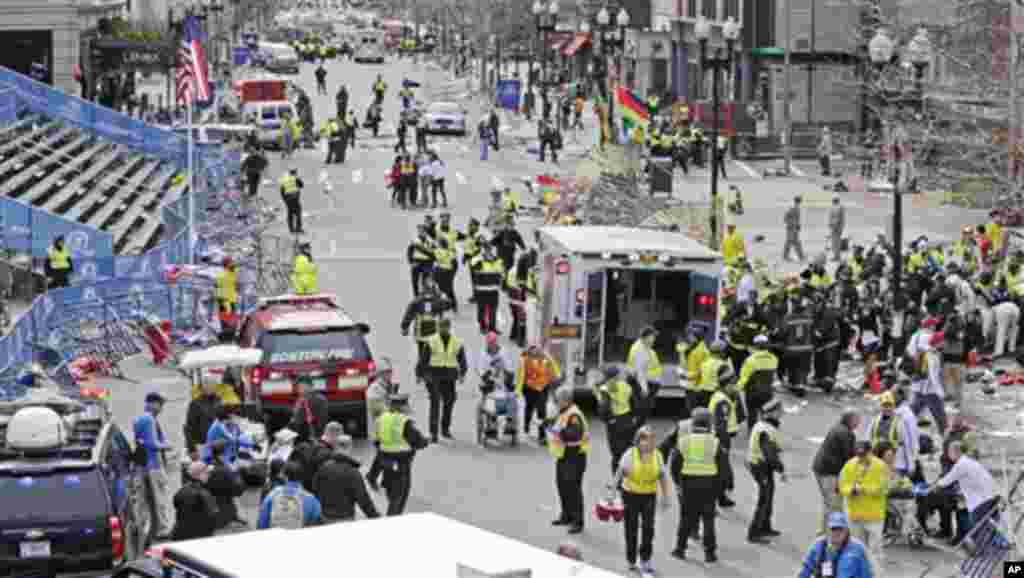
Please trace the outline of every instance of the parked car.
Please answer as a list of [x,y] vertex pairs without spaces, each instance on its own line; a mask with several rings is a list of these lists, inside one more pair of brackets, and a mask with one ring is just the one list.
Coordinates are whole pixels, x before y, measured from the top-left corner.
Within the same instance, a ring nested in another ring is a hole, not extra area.
[[465,135],[467,130],[467,110],[458,104],[450,102],[437,102],[429,104],[424,113],[428,132],[435,134],[442,133]]

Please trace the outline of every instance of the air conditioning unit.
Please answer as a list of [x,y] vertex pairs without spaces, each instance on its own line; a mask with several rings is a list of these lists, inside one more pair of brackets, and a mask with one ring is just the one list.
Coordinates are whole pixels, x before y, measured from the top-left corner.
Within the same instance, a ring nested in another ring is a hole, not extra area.
[[6,433],[6,444],[9,450],[28,453],[44,453],[53,451],[64,446],[68,437],[68,428],[63,418],[55,411],[47,407],[38,406],[20,409],[14,414],[8,423]]

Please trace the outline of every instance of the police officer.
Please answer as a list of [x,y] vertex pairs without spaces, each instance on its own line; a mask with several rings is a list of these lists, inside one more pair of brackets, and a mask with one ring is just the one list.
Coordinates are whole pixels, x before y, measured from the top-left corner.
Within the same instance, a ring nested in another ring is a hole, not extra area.
[[215,281],[215,296],[219,307],[219,311],[223,313],[234,313],[237,311],[238,299],[238,265],[229,257],[225,257],[222,263],[224,269],[216,274]]
[[427,338],[425,347],[421,349],[416,371],[417,378],[425,380],[430,398],[429,414],[431,439],[432,443],[438,443],[438,430],[447,439],[454,439],[450,429],[456,396],[456,383],[464,381],[468,368],[464,346],[462,340],[451,334],[451,319],[441,319],[438,323],[438,333]]
[[720,463],[724,458],[719,441],[711,429],[711,415],[706,408],[698,408],[693,412],[691,433],[677,437],[675,450],[670,461],[670,470],[681,492],[685,514],[682,527],[676,534],[681,537],[672,553],[674,557],[685,560],[688,538],[696,529],[699,523],[703,525],[703,542],[706,563],[717,562],[717,549],[715,525],[716,505],[720,492],[718,476]]
[[730,373],[735,375],[735,371],[730,360],[725,357],[726,347],[722,341],[715,341],[709,350],[710,356],[702,363],[699,389],[687,388],[687,404],[691,413],[698,408],[708,408],[710,400],[715,391],[719,389],[720,379],[722,375]]
[[619,367],[615,365],[609,365],[604,368],[603,373],[604,378],[602,382],[594,386],[596,396],[603,411],[606,421],[606,427],[611,458],[612,475],[615,476],[622,454],[631,446],[636,428],[636,421],[632,407],[633,389],[624,377]]
[[711,417],[712,431],[717,438],[725,458],[720,463],[720,479],[718,501],[719,507],[728,508],[735,506],[735,502],[729,497],[729,493],[734,489],[734,472],[728,457],[731,450],[732,439],[737,435],[739,428],[737,401],[738,395],[734,387],[737,376],[730,367],[724,367],[725,371],[718,375],[718,387],[712,395],[708,407]]
[[737,386],[745,399],[747,423],[749,432],[753,432],[763,407],[767,403],[772,399],[774,393],[773,386],[779,363],[777,357],[769,350],[769,341],[767,335],[760,335],[754,338],[753,352],[748,358],[741,369],[740,376]]
[[338,162],[343,162],[343,155],[340,155],[339,146],[340,130],[340,126],[337,119],[329,119],[321,129],[321,137],[327,141],[327,155],[325,160],[325,164],[330,164]]
[[[358,126],[354,110],[348,110],[343,120],[343,128],[346,138],[344,142],[344,146],[350,146],[354,147],[356,143],[356,133]],[[343,151],[343,161],[344,159],[344,149]]]
[[788,387],[799,396],[803,396],[805,392],[806,381],[811,367],[814,354],[813,332],[814,328],[814,320],[810,313],[809,308],[802,298],[796,302],[790,315],[786,318],[784,330],[784,347],[787,373],[788,377]]
[[302,209],[300,199],[300,195],[304,185],[303,181],[298,177],[298,172],[297,168],[291,168],[288,172],[282,175],[279,179],[280,192],[287,211],[287,215],[286,219],[289,229],[292,234],[299,234],[304,233],[302,225]]
[[69,277],[73,269],[73,266],[69,250],[66,248],[63,236],[57,236],[54,241],[48,252],[47,269],[50,279],[50,288],[68,287],[69,282]]
[[752,543],[764,543],[770,538],[778,536],[782,534],[774,529],[771,522],[775,489],[775,472],[780,472],[783,483],[787,481],[784,466],[781,457],[782,449],[779,431],[782,404],[780,400],[774,399],[763,405],[761,417],[751,431],[748,459],[748,466],[758,488],[757,504],[748,531],[747,540]]
[[559,415],[548,431],[547,435],[549,452],[556,461],[556,480],[561,506],[561,515],[551,523],[555,526],[568,526],[570,535],[582,533],[584,526],[584,509],[583,480],[587,464],[587,457],[590,453],[591,435],[588,423],[583,413],[575,404],[571,387],[563,386],[556,389],[555,398],[559,408]]
[[435,244],[434,259],[435,257],[434,275],[438,288],[451,304],[453,310],[457,315],[457,300],[454,288],[454,281],[458,267],[457,250],[448,237],[438,235]]
[[415,339],[417,343],[418,355],[422,355],[428,339],[437,333],[438,322],[446,312],[452,309],[452,304],[438,290],[431,277],[427,276],[423,281],[423,291],[408,304],[399,329],[404,337],[408,335],[410,325],[415,324]]
[[425,226],[421,225],[418,229],[418,237],[407,247],[407,259],[411,268],[411,277],[413,296],[418,296],[420,292],[422,279],[431,274],[435,260],[435,247]]
[[[474,261],[482,252],[482,245],[486,242],[480,229],[481,223],[475,218],[471,218],[468,224],[466,231],[459,233],[459,240],[463,245],[463,264],[468,265]],[[476,301],[476,276],[472,267],[468,266],[470,276],[471,292],[471,296],[468,302],[472,303]]]
[[383,486],[387,494],[388,502],[387,516],[401,515],[404,511],[411,490],[412,476],[412,463],[416,452],[429,444],[410,417],[409,398],[407,394],[389,396],[389,409],[378,418],[376,434],[378,451],[370,470],[366,475],[369,486],[374,490],[378,489],[378,479],[383,472]]
[[644,425],[653,408],[659,390],[660,390],[663,371],[659,356],[654,349],[654,344],[658,334],[657,330],[652,326],[648,326],[641,331],[640,338],[633,343],[628,353],[627,364],[631,376],[639,385],[642,394],[643,406],[635,409],[638,427]]
[[297,295],[313,295],[319,293],[318,284],[318,266],[313,262],[310,243],[305,242],[299,245],[299,251],[293,262],[293,269],[290,277],[293,293]]
[[676,351],[679,357],[677,369],[681,380],[685,378],[685,386],[687,393],[687,411],[692,411],[692,407],[689,402],[692,390],[694,397],[704,390],[701,380],[702,365],[710,355],[703,336],[704,329],[694,324],[686,334],[681,334],[681,338],[676,345]]
[[477,308],[477,317],[482,335],[493,331],[498,334],[496,320],[499,302],[500,292],[505,275],[505,269],[502,261],[496,254],[492,244],[487,243],[482,245],[482,252],[469,264],[476,280],[475,293]]

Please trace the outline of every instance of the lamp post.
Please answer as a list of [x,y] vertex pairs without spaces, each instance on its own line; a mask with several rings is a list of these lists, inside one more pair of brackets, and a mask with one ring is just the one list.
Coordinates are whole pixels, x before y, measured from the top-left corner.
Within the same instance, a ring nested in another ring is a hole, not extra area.
[[[621,53],[625,38],[625,32],[630,22],[630,16],[623,6],[613,18],[607,7],[603,7],[596,15],[596,20],[601,36],[601,66],[595,73],[604,79],[602,85],[603,94],[608,104],[608,127],[614,127],[614,106],[615,96],[611,92],[607,71],[607,62],[613,48],[618,56],[617,61],[617,72],[619,76],[619,84],[622,84]],[[609,135],[613,142],[618,142],[614,135],[616,131],[612,130],[613,134]]]
[[546,73],[547,60],[546,56],[547,50],[547,33],[552,32],[556,30],[558,16],[560,8],[558,0],[551,0],[546,6],[542,0],[536,0],[532,8],[534,14],[540,42],[540,49],[538,53],[541,65],[540,86],[543,97],[542,99],[546,101],[546,94],[547,72]]
[[710,232],[712,248],[718,249],[720,239],[719,220],[720,206],[718,190],[719,156],[720,109],[719,78],[722,71],[730,72],[732,63],[732,56],[741,26],[730,16],[722,27],[722,35],[726,43],[724,56],[721,47],[716,48],[713,57],[707,57],[709,39],[711,35],[711,23],[701,16],[695,26],[695,34],[699,42],[702,77],[704,71],[710,69],[713,75],[712,82],[712,93],[713,125],[711,133],[711,191]]

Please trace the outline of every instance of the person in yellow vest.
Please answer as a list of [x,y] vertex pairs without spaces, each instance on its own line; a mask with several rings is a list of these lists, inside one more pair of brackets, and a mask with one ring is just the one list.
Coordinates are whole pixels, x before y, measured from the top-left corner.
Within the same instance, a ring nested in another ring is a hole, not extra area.
[[538,445],[546,445],[545,432],[548,423],[547,408],[548,390],[561,380],[561,369],[559,364],[543,347],[542,343],[534,342],[521,354],[516,376],[516,393],[524,398],[524,419],[523,432],[528,435],[533,415],[538,418],[537,433]]
[[427,346],[427,340],[437,333],[438,321],[454,306],[438,291],[437,286],[432,277],[428,276],[422,281],[422,291],[408,304],[400,324],[400,331],[403,336],[407,336],[410,326],[414,324],[414,335],[417,345],[418,354],[422,355],[424,350]]
[[708,408],[711,398],[715,391],[719,389],[721,376],[728,374],[735,376],[735,371],[731,361],[727,356],[727,348],[725,343],[721,341],[715,341],[708,350],[710,354],[702,364],[700,371],[699,385],[692,387],[688,385],[686,393],[688,407],[691,414],[698,408]]
[[977,250],[974,238],[974,230],[969,226],[965,226],[961,232],[961,238],[954,243],[951,250],[951,255],[969,275],[973,275],[977,270],[978,259]]
[[772,525],[773,506],[775,491],[775,472],[779,473],[783,482],[788,481],[782,459],[782,448],[781,439],[778,429],[781,422],[782,405],[780,400],[773,399],[761,407],[761,415],[750,435],[748,462],[751,473],[758,488],[757,504],[748,530],[747,541],[753,543],[764,543],[769,539],[781,535]]
[[1003,257],[1004,237],[1002,227],[999,223],[993,220],[985,225],[985,233],[991,243],[993,256]]
[[677,370],[681,379],[685,379],[687,389],[700,387],[701,381],[701,369],[704,362],[709,357],[709,352],[705,344],[704,331],[700,326],[695,325],[685,334],[681,334],[676,346],[676,351],[679,357]]
[[698,408],[692,415],[692,431],[687,435],[678,436],[675,449],[672,453],[669,469],[677,485],[681,490],[683,505],[681,509],[685,514],[682,524],[677,533],[677,544],[671,555],[685,561],[689,538],[696,530],[698,525],[702,525],[705,556],[706,563],[717,563],[717,540],[715,523],[717,502],[720,494],[719,467],[725,456],[717,438],[711,429],[711,413],[705,408]]
[[[411,490],[412,480],[412,463],[416,452],[428,446],[426,439],[416,426],[410,415],[409,398],[408,394],[396,394],[389,397],[389,408],[377,419],[375,444],[377,451],[375,458],[366,476],[369,487],[376,491],[382,484],[386,492],[388,500],[387,516],[396,516],[403,513]],[[377,482],[383,473],[383,483]]]
[[746,412],[748,431],[752,433],[756,426],[759,414],[766,403],[771,400],[774,394],[773,386],[779,363],[778,357],[771,351],[768,337],[764,335],[757,335],[753,342],[753,351],[741,367],[739,380],[737,386],[744,398],[744,404]]
[[607,365],[603,371],[603,380],[593,386],[594,392],[600,409],[606,422],[606,429],[611,457],[612,473],[614,477],[620,458],[633,441],[633,437],[637,428],[633,405],[633,388],[617,365]]
[[46,272],[49,278],[49,288],[56,288],[65,287],[69,286],[70,276],[73,270],[73,263],[69,251],[65,245],[65,241],[63,236],[56,236],[48,252],[48,258],[46,264]]
[[423,280],[430,275],[434,265],[436,256],[434,243],[431,236],[431,231],[421,224],[418,228],[418,236],[409,245],[406,252],[406,257],[411,269],[411,280],[414,298],[420,294]]
[[434,261],[434,276],[440,291],[451,302],[454,313],[458,314],[457,301],[454,288],[454,281],[458,267],[458,257],[456,248],[449,238],[439,237],[435,240]]
[[493,247],[490,243],[482,244],[482,253],[471,262],[470,266],[476,277],[475,293],[477,308],[477,318],[482,334],[497,330],[497,314],[502,283],[506,275],[503,262],[496,254]]
[[422,349],[416,369],[417,378],[423,379],[427,386],[430,400],[429,413],[431,441],[436,444],[439,440],[438,431],[447,439],[454,439],[451,430],[452,415],[456,399],[455,383],[464,381],[468,368],[467,360],[462,340],[451,334],[451,319],[441,319],[438,323],[438,333],[427,339],[427,347]]
[[895,396],[890,392],[886,392],[879,397],[879,403],[880,413],[871,420],[868,426],[868,439],[872,448],[876,448],[881,442],[887,442],[895,448],[900,448],[903,444],[903,418],[896,413],[896,403]]
[[280,193],[286,208],[286,219],[289,229],[292,234],[303,234],[302,217],[301,192],[304,187],[304,183],[299,176],[296,168],[292,168],[286,173],[281,175],[279,181]]
[[732,439],[736,436],[739,430],[738,394],[734,387],[737,376],[729,366],[726,371],[718,376],[718,382],[719,386],[711,396],[708,407],[711,417],[712,429],[725,456],[720,465],[720,492],[717,497],[719,507],[730,508],[735,506],[735,502],[729,497],[729,493],[734,489],[734,473],[728,457],[731,450]]
[[722,253],[727,265],[736,265],[740,260],[746,257],[746,248],[743,236],[737,232],[735,223],[727,223],[727,231],[722,243]]
[[637,419],[637,426],[644,425],[653,407],[662,383],[663,369],[659,356],[653,347],[659,332],[652,326],[648,326],[642,330],[640,337],[632,344],[627,357],[627,366],[631,375],[639,385],[642,396],[642,407],[635,408]]
[[237,312],[238,302],[238,266],[229,256],[223,259],[223,269],[217,273],[215,280],[215,296],[221,313],[233,313]]
[[293,268],[290,277],[293,293],[297,295],[313,295],[319,293],[318,284],[318,267],[313,261],[311,253],[311,245],[308,243],[302,243],[299,248],[299,252],[296,256],[293,262]]
[[[655,435],[646,425],[635,433],[632,447],[626,450],[616,465],[615,486],[621,488],[624,510],[624,520],[627,563],[631,571],[653,575],[655,571],[651,563],[655,530],[655,515],[659,505],[663,510],[669,508],[671,492],[668,473],[662,455],[658,450]],[[638,533],[640,537],[638,551]]]
[[480,230],[481,224],[476,218],[471,218],[465,231],[459,233],[458,240],[462,243],[463,265],[466,265],[469,271],[471,288],[472,293],[469,299],[470,304],[476,302],[476,276],[474,270],[468,265],[472,262],[481,254],[483,242],[485,244],[485,239]]
[[323,124],[320,131],[321,138],[325,140],[327,144],[327,152],[325,164],[330,164],[333,162],[341,162],[339,147],[339,139],[341,128],[337,119],[330,119]]
[[839,493],[846,499],[846,513],[850,523],[851,534],[865,545],[869,559],[874,567],[880,569],[885,569],[884,538],[884,526],[886,514],[886,494],[890,472],[888,466],[872,452],[867,442],[861,442],[857,448],[857,455],[844,465],[839,476]]
[[583,481],[591,446],[591,433],[586,417],[574,402],[572,387],[562,386],[555,391],[555,399],[559,409],[559,414],[554,423],[547,431],[548,450],[556,462],[556,481],[561,507],[560,515],[551,523],[555,526],[567,526],[570,534],[582,533],[584,526],[584,506]]

